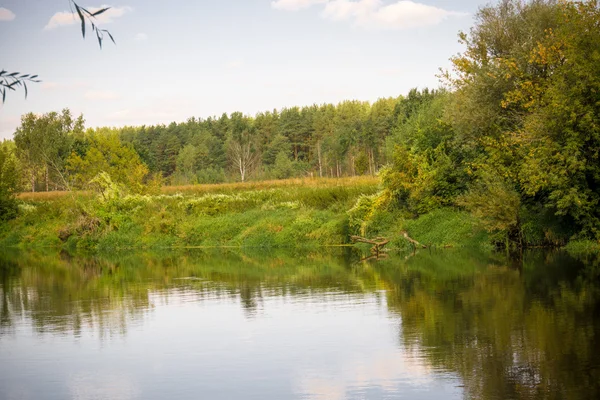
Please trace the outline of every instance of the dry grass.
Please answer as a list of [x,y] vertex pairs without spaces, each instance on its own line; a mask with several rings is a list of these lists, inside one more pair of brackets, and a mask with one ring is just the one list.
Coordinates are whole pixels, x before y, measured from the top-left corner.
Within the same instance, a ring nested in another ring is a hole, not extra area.
[[197,194],[248,191],[292,187],[318,188],[342,186],[371,185],[376,185],[378,181],[377,177],[363,176],[362,177],[332,178],[296,178],[280,180],[257,181],[241,183],[241,182],[232,183],[212,184],[177,186],[166,186],[162,188],[162,193],[167,194],[182,193]]
[[[222,193],[270,189],[292,187],[320,188],[342,186],[342,187],[366,185],[376,185],[378,182],[378,178],[370,176],[362,176],[358,177],[332,178],[297,178],[281,180],[257,181],[241,183],[242,182],[230,183],[176,186],[166,186],[161,189],[163,194],[173,194],[178,193],[193,194]],[[61,199],[69,195],[69,191],[51,191],[49,192],[25,192],[18,195],[19,199],[27,201],[51,201]],[[77,194],[86,197],[91,194],[88,192],[78,192]]]
[[[24,192],[17,195],[18,199],[26,201],[49,201],[58,200],[70,195],[71,192],[67,191],[51,191],[47,192]],[[86,197],[90,196],[90,192],[85,191],[77,192],[77,195]]]

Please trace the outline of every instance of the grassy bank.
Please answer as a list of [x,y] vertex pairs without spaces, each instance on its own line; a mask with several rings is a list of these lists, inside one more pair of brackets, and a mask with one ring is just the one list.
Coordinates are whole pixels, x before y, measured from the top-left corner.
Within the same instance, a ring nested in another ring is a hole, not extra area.
[[348,228],[346,210],[350,209],[359,196],[373,194],[379,189],[375,178],[355,178],[351,179],[314,179],[234,184],[204,185],[163,189],[163,194],[152,196],[125,196],[104,201],[85,193],[72,196],[61,193],[23,196],[19,217],[0,227],[0,246],[35,247],[59,247],[73,249],[109,250],[113,249],[222,246],[257,247],[294,247],[344,244],[347,240]]
[[[362,186],[369,185],[376,186],[379,181],[376,177],[362,176],[364,177],[342,178],[298,178],[258,181],[212,184],[171,186],[164,186],[160,188],[160,193],[166,195],[183,194],[200,196],[206,194],[232,194],[249,191],[258,190],[305,188],[326,188],[355,185]],[[26,202],[34,202],[59,200],[72,196],[73,192],[63,191],[51,191],[47,192],[23,192],[18,194],[17,198]],[[94,193],[83,191],[78,191],[76,195],[80,198],[92,198]]]
[[382,211],[368,217],[368,229],[362,229],[356,222],[356,215],[350,212],[360,199],[371,197],[380,189],[376,178],[348,178],[343,179],[296,179],[239,184],[201,185],[163,188],[161,194],[152,196],[130,195],[103,201],[89,193],[72,194],[58,192],[21,195],[20,216],[0,227],[0,246],[28,248],[37,247],[52,247],[73,250],[111,251],[117,249],[144,249],[227,246],[273,248],[311,247],[348,244],[349,234],[363,234],[369,236],[386,236],[392,240],[389,247],[393,249],[404,249],[409,246],[400,233],[405,230],[414,238],[422,243],[441,246],[480,246],[487,243],[487,237],[477,228],[474,220],[466,213],[448,209],[439,210],[415,220],[406,220],[397,215]]

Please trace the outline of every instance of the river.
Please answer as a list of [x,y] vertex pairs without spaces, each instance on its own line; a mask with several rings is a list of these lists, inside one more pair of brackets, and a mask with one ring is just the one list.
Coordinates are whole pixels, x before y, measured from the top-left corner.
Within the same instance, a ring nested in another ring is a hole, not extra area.
[[562,252],[527,252],[519,256],[450,249],[393,255],[378,262],[359,261],[361,256],[351,251],[281,252],[196,251],[163,253],[117,253],[104,256],[72,256],[67,253],[0,251],[0,399],[324,399],[600,399],[600,264],[598,255],[576,259]]

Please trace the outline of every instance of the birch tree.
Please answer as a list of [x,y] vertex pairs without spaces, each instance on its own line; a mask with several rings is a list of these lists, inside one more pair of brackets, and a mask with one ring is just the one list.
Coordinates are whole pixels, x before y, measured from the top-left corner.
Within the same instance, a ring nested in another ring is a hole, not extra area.
[[258,141],[255,134],[255,130],[252,125],[252,121],[249,117],[243,116],[241,112],[236,112],[231,115],[229,123],[228,138],[226,144],[228,159],[235,170],[239,171],[241,181],[245,182],[248,174],[256,168],[260,159],[260,155]]

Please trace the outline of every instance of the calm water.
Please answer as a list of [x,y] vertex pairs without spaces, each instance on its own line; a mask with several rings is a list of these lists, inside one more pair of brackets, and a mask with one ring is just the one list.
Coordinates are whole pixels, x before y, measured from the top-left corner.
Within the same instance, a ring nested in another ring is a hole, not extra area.
[[410,256],[398,256],[376,263],[359,262],[355,254],[238,254],[234,253],[126,254],[103,258],[73,258],[64,254],[0,253],[0,399],[446,399],[600,399],[600,269],[597,257],[577,261],[562,253],[525,253],[520,260],[463,251],[423,252]]

